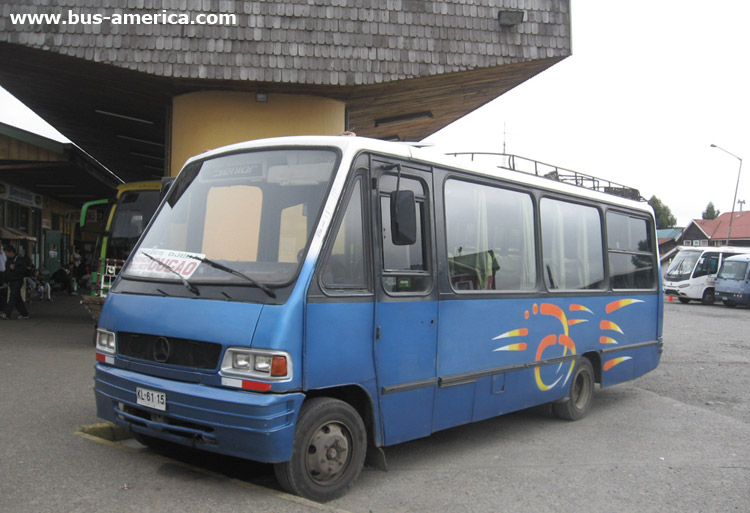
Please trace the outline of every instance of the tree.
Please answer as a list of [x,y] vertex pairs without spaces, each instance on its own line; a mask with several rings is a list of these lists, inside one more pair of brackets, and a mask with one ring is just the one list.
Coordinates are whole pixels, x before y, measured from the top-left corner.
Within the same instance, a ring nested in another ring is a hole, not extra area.
[[718,217],[720,213],[720,211],[716,210],[715,207],[712,202],[709,202],[706,209],[702,214],[702,219],[707,220],[712,220]]
[[665,205],[654,195],[648,200],[648,204],[653,208],[655,214],[657,229],[674,228],[677,222],[669,207]]

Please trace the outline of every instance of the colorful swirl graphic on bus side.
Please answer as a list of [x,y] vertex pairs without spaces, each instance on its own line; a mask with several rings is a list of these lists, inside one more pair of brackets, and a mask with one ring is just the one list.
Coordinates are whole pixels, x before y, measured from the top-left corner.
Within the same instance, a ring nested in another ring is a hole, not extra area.
[[[561,333],[548,334],[544,336],[537,347],[534,361],[539,362],[543,361],[545,350],[553,346],[559,345],[563,347],[562,356],[576,355],[576,345],[570,334],[570,327],[587,322],[592,319],[581,318],[569,319],[563,309],[556,305],[548,303],[538,304],[534,303],[531,309],[524,312],[525,321],[531,320],[532,316],[541,315],[553,317],[559,321]],[[568,381],[574,370],[575,361],[571,361],[568,368],[564,369],[563,363],[558,364],[557,372],[551,382],[547,382],[543,379],[540,366],[534,366],[534,374],[537,387],[544,392],[560,384],[564,386]],[[618,344],[615,334],[624,335],[623,329],[617,324],[610,320],[604,319],[599,322],[600,330],[606,333],[599,338],[600,344]],[[643,302],[637,299],[623,299],[606,304],[605,311],[608,314],[630,305]],[[504,333],[493,338],[492,340],[520,337],[527,337],[529,333],[529,328],[519,328]],[[498,347],[493,351],[525,351],[529,348],[527,342],[518,342]],[[607,371],[624,362],[633,359],[627,355],[606,360],[603,364],[603,370]],[[586,306],[577,304],[571,304],[568,309],[572,313],[576,315],[595,316],[594,312]]]

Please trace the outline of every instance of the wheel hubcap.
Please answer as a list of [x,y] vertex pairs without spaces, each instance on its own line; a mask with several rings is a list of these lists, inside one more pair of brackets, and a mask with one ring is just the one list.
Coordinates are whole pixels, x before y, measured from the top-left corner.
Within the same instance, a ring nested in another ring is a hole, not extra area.
[[337,423],[329,423],[320,427],[311,438],[307,451],[306,463],[309,475],[315,480],[322,483],[336,479],[344,469],[348,461],[350,442],[348,432],[345,427]]

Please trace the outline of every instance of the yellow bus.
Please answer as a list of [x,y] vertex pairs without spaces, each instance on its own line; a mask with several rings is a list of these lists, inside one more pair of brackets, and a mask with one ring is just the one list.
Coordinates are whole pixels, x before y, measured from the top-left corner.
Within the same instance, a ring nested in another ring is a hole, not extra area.
[[91,271],[92,294],[84,299],[83,303],[94,318],[98,318],[102,303],[113,280],[154,213],[159,203],[161,181],[142,181],[118,185],[116,197],[109,199],[92,201],[84,204],[81,211],[80,226],[84,231],[89,210],[99,205],[108,205],[104,227],[97,239]]

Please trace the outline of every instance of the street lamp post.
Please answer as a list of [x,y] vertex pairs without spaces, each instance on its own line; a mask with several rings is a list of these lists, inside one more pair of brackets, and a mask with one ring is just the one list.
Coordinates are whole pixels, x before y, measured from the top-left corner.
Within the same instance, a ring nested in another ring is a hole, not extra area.
[[732,208],[726,241],[726,244],[728,247],[731,234],[733,218],[734,218],[734,211],[740,178],[741,171],[742,167],[742,159],[738,156],[715,144],[711,144],[711,148],[716,148],[738,159],[739,161],[739,166],[737,182],[735,189],[734,196],[732,204]]

